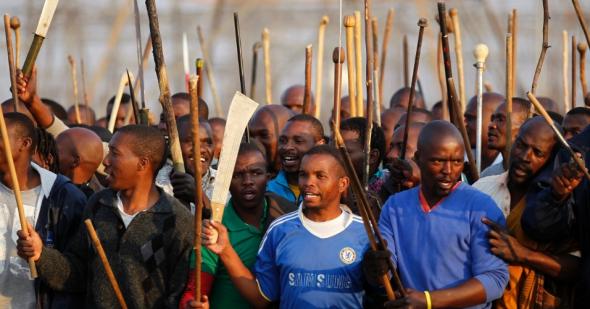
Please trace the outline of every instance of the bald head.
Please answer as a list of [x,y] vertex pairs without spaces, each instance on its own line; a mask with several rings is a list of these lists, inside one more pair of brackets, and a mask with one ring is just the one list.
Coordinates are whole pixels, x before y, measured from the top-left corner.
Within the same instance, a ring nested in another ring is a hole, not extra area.
[[[80,116],[80,124],[84,124],[90,126],[94,125],[96,121],[96,118],[94,110],[90,107],[85,105],[79,105],[78,108]],[[76,115],[75,111],[75,107],[73,104],[67,111],[67,118],[70,123],[75,124],[77,123]]]
[[545,109],[546,111],[550,111],[561,115],[559,105],[552,99],[548,97],[538,97],[538,100]]
[[[294,85],[285,90],[281,96],[280,100],[282,105],[286,107],[297,114],[302,113],[303,109],[304,97],[305,89],[303,85]],[[311,96],[311,105],[309,110],[312,111],[315,109],[313,94]]]
[[69,177],[76,184],[81,184],[87,182],[98,168],[103,159],[103,146],[100,137],[95,133],[88,129],[80,127],[74,127],[63,132],[57,137],[56,142],[58,150],[59,164],[61,173]]
[[460,145],[463,149],[463,140],[459,131],[454,125],[449,122],[440,120],[436,120],[429,123],[423,127],[418,138],[417,146],[417,150],[421,152],[426,152],[430,151],[438,145],[447,143],[448,142],[452,142]]
[[[401,107],[407,108],[409,100],[410,94],[410,87],[404,87],[399,90],[394,94],[390,100],[390,107],[399,106],[403,106]],[[421,108],[425,108],[425,103],[420,93],[416,91],[414,94],[414,107]]]

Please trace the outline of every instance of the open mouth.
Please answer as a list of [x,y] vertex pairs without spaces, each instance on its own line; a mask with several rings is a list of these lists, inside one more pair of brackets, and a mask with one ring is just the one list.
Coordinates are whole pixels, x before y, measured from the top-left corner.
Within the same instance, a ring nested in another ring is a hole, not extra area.
[[446,190],[450,190],[454,184],[453,181],[447,180],[440,180],[439,182],[438,180],[438,185],[441,189]]
[[320,198],[320,195],[316,193],[308,192],[304,192],[303,195],[303,200],[307,202],[315,201]]
[[282,155],[282,160],[283,166],[295,166],[298,164],[299,160],[298,156],[290,155],[284,155],[283,157]]
[[250,189],[242,191],[242,196],[244,199],[245,200],[250,201],[255,199],[257,195],[257,191],[253,189]]

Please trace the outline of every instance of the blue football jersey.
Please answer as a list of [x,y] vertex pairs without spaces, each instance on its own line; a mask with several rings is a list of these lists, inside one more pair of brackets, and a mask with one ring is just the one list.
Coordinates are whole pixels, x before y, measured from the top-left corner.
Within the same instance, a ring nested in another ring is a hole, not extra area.
[[335,235],[325,238],[316,235],[305,226],[302,220],[303,215],[301,210],[282,216],[272,223],[262,241],[254,270],[261,293],[270,301],[280,300],[280,308],[361,308],[364,294],[361,261],[369,243],[361,218],[355,215],[350,214],[343,230]]

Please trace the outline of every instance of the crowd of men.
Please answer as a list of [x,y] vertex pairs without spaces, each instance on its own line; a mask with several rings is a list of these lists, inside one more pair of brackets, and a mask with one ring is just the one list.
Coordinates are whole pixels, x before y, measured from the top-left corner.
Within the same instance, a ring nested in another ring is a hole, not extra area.
[[[83,221],[91,218],[127,306],[131,308],[481,308],[584,308],[590,288],[590,182],[574,162],[545,118],[535,115],[528,99],[513,97],[510,116],[504,95],[487,91],[482,98],[483,139],[477,141],[477,97],[467,102],[463,116],[470,145],[482,144],[480,179],[470,173],[464,141],[459,129],[444,119],[441,101],[429,108],[419,92],[410,103],[410,88],[398,89],[369,131],[366,117],[351,117],[349,97],[342,98],[339,129],[356,175],[367,174],[366,194],[386,247],[372,248],[360,211],[359,198],[351,191],[353,181],[341,153],[335,148],[332,130],[325,129],[321,121],[303,111],[304,86],[295,85],[285,90],[279,104],[261,106],[248,123],[249,140],[240,144],[221,223],[208,219],[226,124],[223,118],[209,118],[207,102],[199,99],[199,149],[193,149],[189,93],[179,92],[171,97],[186,173],[174,170],[170,156],[166,115],[148,125],[137,124],[129,95],[124,95],[117,111],[114,97],[106,104],[105,117],[97,118],[91,106],[67,109],[37,92],[37,69],[29,76],[17,73],[18,107],[11,98],[1,103],[28,226],[20,227],[10,166],[4,155],[0,156],[0,308],[116,308],[121,305]],[[541,101],[572,148],[587,163],[590,159],[590,107],[575,107],[564,114],[549,97]],[[200,276],[201,298],[195,300],[197,255],[194,249],[194,217],[197,196],[203,196],[203,227]],[[397,299],[388,298],[383,278],[391,279]],[[39,277],[31,278],[28,260],[34,261]],[[115,118],[114,133],[105,128],[112,114]],[[200,177],[202,195],[195,193],[195,183]],[[393,280],[392,263],[403,287]],[[200,158],[200,175],[195,168],[196,156]],[[413,105],[412,114],[405,114],[409,103]],[[2,154],[8,145],[0,144]]]

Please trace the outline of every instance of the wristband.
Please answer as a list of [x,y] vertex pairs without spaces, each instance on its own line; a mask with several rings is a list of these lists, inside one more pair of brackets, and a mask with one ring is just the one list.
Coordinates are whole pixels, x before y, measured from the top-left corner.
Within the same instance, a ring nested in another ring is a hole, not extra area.
[[424,291],[426,301],[426,305],[427,309],[432,309],[432,305],[431,296],[429,292],[428,291]]

